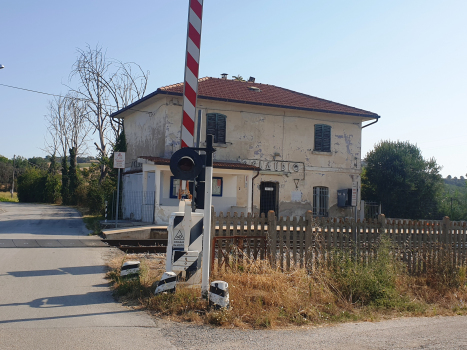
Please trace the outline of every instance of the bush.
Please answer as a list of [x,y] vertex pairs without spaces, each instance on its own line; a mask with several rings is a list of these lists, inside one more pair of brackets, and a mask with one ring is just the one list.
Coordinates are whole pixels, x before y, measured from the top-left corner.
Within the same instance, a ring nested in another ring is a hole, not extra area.
[[18,179],[18,198],[20,202],[44,202],[47,177],[46,172],[35,168],[28,168]]
[[60,175],[55,175],[49,174],[46,179],[46,182],[44,194],[45,198],[44,197],[45,202],[50,203],[59,203],[61,199],[61,179]]
[[387,237],[383,236],[379,242],[379,246],[375,247],[375,257],[367,263],[360,260],[355,261],[351,252],[333,251],[334,258],[331,264],[330,273],[329,277],[332,281],[336,289],[339,290],[343,298],[352,303],[358,303],[362,305],[373,305],[387,307],[393,307],[399,299],[396,284],[399,267],[391,252],[391,242]]
[[61,190],[61,179],[60,175],[47,174],[46,171],[35,168],[28,168],[18,179],[18,198],[20,202],[31,202],[54,203],[60,202],[61,196],[60,192]]
[[87,205],[91,214],[102,214],[105,209],[104,204],[105,198],[105,194],[101,187],[95,184],[90,186],[89,186],[87,194]]

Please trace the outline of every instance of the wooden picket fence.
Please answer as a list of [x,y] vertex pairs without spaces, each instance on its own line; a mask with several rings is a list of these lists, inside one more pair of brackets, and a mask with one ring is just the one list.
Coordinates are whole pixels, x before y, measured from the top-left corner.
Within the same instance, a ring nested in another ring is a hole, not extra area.
[[268,259],[272,266],[277,266],[284,270],[300,267],[312,270],[332,259],[336,252],[344,251],[366,263],[375,258],[380,237],[384,232],[392,242],[391,253],[406,263],[409,272],[418,273],[426,271],[427,267],[434,264],[447,263],[457,266],[465,266],[467,255],[467,222],[452,222],[446,217],[441,221],[419,221],[387,219],[382,214],[376,219],[360,221],[332,218],[313,218],[310,211],[303,217],[276,217],[272,211],[267,216],[254,214],[216,214],[212,209],[212,266],[219,268],[226,268],[234,266],[243,259],[255,260],[260,259]]

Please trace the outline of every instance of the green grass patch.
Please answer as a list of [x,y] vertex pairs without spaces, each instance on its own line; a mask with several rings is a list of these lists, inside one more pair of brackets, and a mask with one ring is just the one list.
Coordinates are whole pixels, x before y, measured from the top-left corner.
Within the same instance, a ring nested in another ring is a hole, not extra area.
[[86,228],[91,231],[89,235],[99,235],[102,233],[102,229],[100,223],[104,218],[102,216],[84,215],[83,215],[82,219],[85,224]]
[[18,199],[17,194],[18,193],[14,192],[13,197],[12,199],[11,194],[10,192],[0,192],[0,202],[19,202]]

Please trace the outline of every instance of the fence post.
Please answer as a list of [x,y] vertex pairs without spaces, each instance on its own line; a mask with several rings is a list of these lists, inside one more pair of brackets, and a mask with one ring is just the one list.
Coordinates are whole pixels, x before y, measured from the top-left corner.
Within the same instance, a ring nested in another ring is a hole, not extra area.
[[444,216],[442,222],[442,245],[443,247],[442,251],[443,253],[441,263],[442,264],[446,263],[448,259],[449,260],[451,252],[451,240],[449,236],[450,226],[450,220],[448,216]]
[[442,242],[447,246],[450,242],[449,237],[449,233],[450,221],[449,217],[445,216],[442,221],[442,233],[443,237],[442,238]]
[[[384,214],[379,214],[378,217],[378,229],[379,233],[377,237],[375,237],[375,243],[382,237],[380,236],[386,233],[387,221]],[[377,251],[378,251],[377,247],[375,247],[376,249],[374,252],[374,256],[376,259],[377,255]]]
[[379,235],[386,233],[387,220],[386,219],[384,214],[379,214],[378,216],[378,220],[379,228],[378,226]]
[[268,213],[268,218],[267,216],[268,224],[268,229],[267,233],[268,235],[267,239],[269,247],[270,264],[274,269],[276,266],[276,262],[277,240],[277,236],[276,232],[277,228],[276,216],[274,211],[270,210]]
[[312,257],[313,259],[312,250],[312,246],[313,224],[313,212],[310,210],[308,210],[305,215],[306,221],[305,242],[304,267],[310,270],[313,268],[312,263]]

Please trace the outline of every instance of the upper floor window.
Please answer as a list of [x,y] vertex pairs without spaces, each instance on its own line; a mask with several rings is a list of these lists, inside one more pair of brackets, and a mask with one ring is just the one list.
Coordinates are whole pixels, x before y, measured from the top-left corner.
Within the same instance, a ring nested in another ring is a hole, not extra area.
[[313,187],[313,215],[316,216],[323,217],[327,217],[328,215],[329,192],[329,188],[327,187]]
[[209,134],[214,135],[214,143],[226,143],[226,116],[222,114],[216,113],[208,113],[207,116],[206,130],[206,134],[209,135]]
[[315,126],[314,139],[314,151],[325,152],[331,152],[331,126],[323,124],[316,124]]

